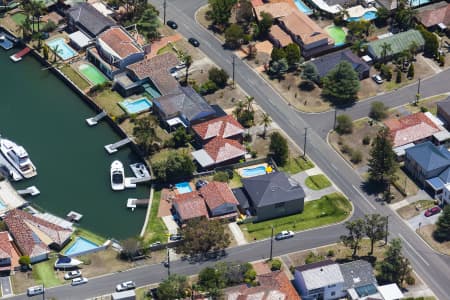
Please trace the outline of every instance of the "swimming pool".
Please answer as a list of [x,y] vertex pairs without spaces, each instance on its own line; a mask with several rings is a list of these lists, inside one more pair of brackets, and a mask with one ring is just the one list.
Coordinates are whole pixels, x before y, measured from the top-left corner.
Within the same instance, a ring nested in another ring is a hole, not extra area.
[[349,22],[358,21],[362,20],[369,21],[373,20],[377,18],[377,14],[376,11],[367,11],[360,17],[351,17],[346,20]]
[[75,241],[64,253],[67,256],[75,256],[75,255],[84,253],[87,251],[95,249],[99,247],[100,246],[94,243],[89,240],[82,237],[77,237]]
[[175,184],[175,186],[180,194],[182,194],[192,192],[192,189],[189,183],[190,182],[183,182]]
[[89,64],[81,64],[78,68],[81,74],[85,76],[93,85],[96,85],[101,84],[107,81],[107,79],[98,69],[93,66]]
[[131,114],[135,114],[143,112],[148,110],[152,107],[153,103],[145,97],[135,100],[127,99],[119,103],[123,110],[124,109],[126,113]]
[[252,177],[266,174],[266,167],[263,165],[262,165],[255,167],[251,168],[247,168],[243,169],[241,174],[242,174],[243,177]]
[[294,0],[295,5],[296,5],[299,10],[307,15],[311,15],[313,12],[313,10],[306,5],[303,1],[299,0]]
[[2,210],[8,208],[6,204],[4,203],[3,199],[0,198],[0,210]]
[[414,7],[430,3],[432,1],[428,0],[410,0],[410,2],[409,2],[411,7]]
[[54,51],[56,51],[58,56],[64,60],[70,59],[71,58],[77,55],[77,52],[69,46],[65,42],[64,38],[58,38],[47,42],[45,43]]
[[340,46],[345,44],[346,40],[346,33],[341,27],[337,26],[330,26],[332,27],[328,27],[325,29],[335,42],[335,46]]

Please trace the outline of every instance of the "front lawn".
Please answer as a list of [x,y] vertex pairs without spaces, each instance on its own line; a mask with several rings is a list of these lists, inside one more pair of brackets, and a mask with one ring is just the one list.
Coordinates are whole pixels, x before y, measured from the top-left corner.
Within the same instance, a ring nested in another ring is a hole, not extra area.
[[54,268],[54,264],[56,260],[56,258],[38,263],[34,265],[33,264],[33,269],[32,273],[35,280],[37,284],[44,284],[46,288],[50,287],[57,286],[63,283],[64,281],[59,279],[56,275]]
[[304,211],[301,213],[280,218],[256,223],[241,224],[241,229],[246,236],[247,240],[263,239],[271,236],[271,226],[273,225],[275,229],[275,233],[285,230],[299,231],[336,223],[345,220],[350,214],[352,207],[349,201],[340,193],[332,193],[317,200],[306,202],[304,206]]
[[109,115],[117,117],[122,115],[124,112],[117,103],[123,100],[123,98],[117,92],[107,89],[100,92],[94,96],[92,97],[94,101],[98,105],[106,111]]
[[285,165],[285,166],[279,168],[280,170],[291,174],[295,174],[306,170],[314,167],[314,164],[309,160],[300,156],[295,158],[290,157]]
[[149,219],[147,225],[144,235],[144,241],[149,244],[154,242],[159,241],[163,242],[167,240],[167,235],[168,231],[162,219],[158,216],[158,212],[161,196],[161,189],[155,190],[153,196]]
[[62,67],[61,66],[60,71],[65,75],[80,89],[84,91],[85,90],[91,85],[77,72],[70,66],[68,65],[66,65]]
[[397,212],[402,218],[407,220],[415,216],[419,215],[422,211],[426,209],[434,206],[435,204],[434,200],[420,200],[415,202],[397,209]]
[[322,174],[320,174],[316,175],[310,176],[306,178],[305,183],[307,187],[313,190],[320,190],[328,187],[331,186],[331,182],[328,180],[326,176]]

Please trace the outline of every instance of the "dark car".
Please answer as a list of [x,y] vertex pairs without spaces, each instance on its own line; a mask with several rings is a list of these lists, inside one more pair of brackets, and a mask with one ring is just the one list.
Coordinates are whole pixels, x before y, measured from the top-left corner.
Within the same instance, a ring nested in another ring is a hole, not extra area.
[[172,241],[178,241],[182,239],[182,235],[177,233],[178,234],[171,234],[169,238],[171,242]]
[[430,208],[426,210],[424,214],[426,216],[424,217],[429,217],[439,213],[441,210],[442,209],[438,206],[436,206],[431,208]]
[[166,23],[167,25],[173,29],[177,29],[178,27],[177,23],[171,20],[168,20]]
[[191,38],[188,39],[188,42],[195,47],[199,47],[200,43],[197,39],[191,37]]
[[198,180],[195,185],[197,190],[198,190],[202,187],[206,185],[207,185],[207,181],[203,180]]

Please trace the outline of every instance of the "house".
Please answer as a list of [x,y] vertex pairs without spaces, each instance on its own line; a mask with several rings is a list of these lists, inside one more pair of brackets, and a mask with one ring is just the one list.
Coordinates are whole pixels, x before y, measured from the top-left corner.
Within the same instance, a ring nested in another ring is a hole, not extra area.
[[151,58],[142,60],[132,64],[127,67],[125,72],[119,74],[114,77],[114,89],[118,91],[122,96],[127,97],[133,94],[142,93],[144,90],[154,98],[155,98],[172,93],[178,90],[179,85],[176,79],[170,74],[170,70],[180,64],[178,59],[175,54],[168,52],[163,54],[155,56]]
[[274,172],[263,175],[242,179],[243,187],[239,189],[232,190],[239,202],[240,209],[243,213],[250,214],[255,217],[255,221],[261,221],[289,215],[299,213],[303,210],[305,193],[300,184],[283,172]]
[[431,29],[437,28],[441,30],[446,30],[450,23],[450,4],[446,3],[440,3],[438,8],[435,6],[429,9],[418,12],[417,17],[418,21],[426,28]]
[[276,47],[280,48],[285,47],[293,42],[291,36],[284,31],[283,31],[279,25],[275,24],[271,27],[268,37],[271,43]]
[[228,115],[216,118],[215,118],[192,126],[192,130],[195,134],[196,139],[201,143],[205,143],[205,142],[214,138],[219,137],[226,139],[232,139],[236,140],[241,141],[244,130],[243,126],[231,115]]
[[241,285],[229,288],[224,291],[224,300],[252,300],[257,299],[296,300],[301,300],[301,299],[285,273],[281,271],[276,271],[265,274],[258,275],[257,278],[259,285],[254,287],[246,285]]
[[192,125],[215,117],[216,113],[214,109],[207,103],[205,99],[201,96],[191,87],[182,87],[180,86],[178,90],[158,98],[153,99],[155,110],[164,124],[170,129],[180,125],[188,129]]
[[0,232],[0,274],[5,275],[9,275],[11,271],[19,267],[19,255],[13,244],[13,239],[7,231],[2,231],[4,232]]
[[[402,52],[409,49],[409,48],[412,43],[415,43],[418,47],[417,51],[422,51],[424,46],[425,42],[421,34],[418,30],[411,29],[407,31],[403,32],[384,38],[380,39],[367,43],[367,50],[372,59],[378,61],[385,61]],[[384,44],[390,45],[391,49],[385,53]]]
[[325,55],[319,57],[312,60],[311,59],[311,63],[315,65],[318,71],[320,79],[328,74],[333,68],[337,66],[340,62],[345,61],[350,63],[357,74],[360,80],[364,79],[369,77],[370,70],[370,66],[366,63],[358,56],[353,53],[350,49],[346,49],[339,51],[335,52]]
[[185,223],[190,220],[203,217],[208,219],[208,213],[204,199],[200,195],[197,191],[193,191],[188,193],[178,194],[174,198],[172,203],[175,214],[175,218],[181,223]]
[[443,101],[437,103],[437,117],[443,122],[447,129],[450,125],[450,96]]
[[274,20],[276,20],[282,17],[284,17],[290,14],[292,10],[293,10],[291,5],[289,3],[285,2],[275,2],[273,3],[269,3],[257,6],[253,8],[256,19],[259,21],[262,19],[261,14],[262,13],[267,13],[271,15]]
[[373,298],[377,299],[376,295],[378,294],[377,286],[377,282],[373,270],[372,265],[368,262],[364,260],[357,260],[351,262],[340,264],[339,265],[340,270],[344,279],[343,289],[345,290],[350,297],[350,299],[358,299],[369,296]]
[[96,9],[90,4],[86,2],[78,2],[66,11],[67,22],[69,30],[71,32],[79,30],[91,38],[95,38],[101,33],[108,28],[115,25],[115,21],[110,18],[105,16]]
[[64,228],[58,225],[34,216],[27,212],[17,209],[13,209],[3,219],[9,231],[21,253],[30,257],[32,263],[34,263],[47,259],[51,249],[58,251],[62,249],[70,240],[72,230]]
[[292,40],[300,46],[302,54],[305,58],[312,57],[329,50],[334,47],[334,41],[327,33],[305,14],[297,10],[292,10],[289,15],[279,18],[278,23],[283,30],[291,36]]
[[96,43],[96,47],[88,48],[87,53],[87,58],[103,72],[111,79],[117,74],[124,70],[127,66],[143,59],[145,55],[145,51],[123,27],[118,26],[114,26],[97,35]]

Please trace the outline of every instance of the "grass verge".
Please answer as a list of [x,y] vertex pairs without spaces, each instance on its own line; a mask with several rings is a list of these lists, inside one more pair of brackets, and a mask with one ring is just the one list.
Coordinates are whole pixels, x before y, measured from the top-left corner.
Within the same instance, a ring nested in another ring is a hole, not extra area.
[[78,227],[77,227],[74,233],[75,236],[79,236],[87,239],[99,245],[102,245],[107,239],[88,230]]
[[145,243],[152,243],[158,241],[163,242],[167,240],[167,235],[168,231],[162,219],[158,216],[158,212],[161,196],[161,190],[155,190],[153,195],[152,204],[150,212],[149,220],[145,231],[144,238]]
[[291,174],[295,174],[306,170],[314,167],[314,165],[311,161],[300,156],[296,158],[291,158],[290,156],[285,166],[281,167],[280,166],[280,170]]
[[422,211],[435,205],[435,202],[432,200],[420,200],[402,207],[398,209],[397,208],[397,213],[404,219],[409,219],[420,214],[421,212]]
[[257,240],[270,237],[271,233],[271,226],[273,225],[277,233],[283,230],[301,231],[308,229],[336,223],[345,220],[350,214],[352,207],[349,201],[340,193],[333,193],[316,200],[307,202],[304,206],[304,211],[301,213],[275,219],[256,223],[240,224],[241,228],[246,236],[247,240]]
[[322,174],[320,174],[316,175],[310,176],[306,178],[305,183],[307,187],[313,190],[320,190],[328,187],[331,186],[331,182],[328,180],[326,176]]
[[77,86],[82,90],[86,90],[90,85],[87,81],[70,66],[68,65],[61,67],[60,70],[61,71]]
[[54,264],[56,260],[56,258],[42,262],[38,263],[34,265],[33,264],[33,269],[32,273],[35,280],[37,284],[44,284],[46,288],[50,287],[57,286],[63,283],[63,281],[58,278],[55,273],[54,268]]

